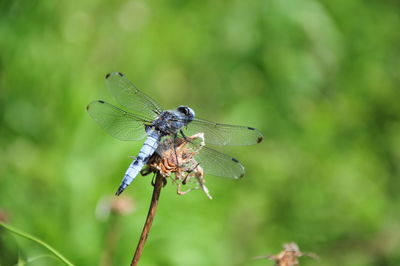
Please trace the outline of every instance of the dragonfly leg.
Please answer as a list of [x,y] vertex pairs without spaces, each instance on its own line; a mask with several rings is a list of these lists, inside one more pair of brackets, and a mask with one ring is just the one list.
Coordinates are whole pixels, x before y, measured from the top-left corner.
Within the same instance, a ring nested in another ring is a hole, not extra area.
[[146,166],[145,168],[140,171],[140,173],[142,176],[146,176],[150,174],[150,173],[154,173],[153,169],[152,171],[150,167]]
[[199,163],[197,163],[192,169],[188,170],[186,175],[182,182],[182,184],[183,184],[185,185],[189,176],[199,165]]
[[185,141],[191,143],[193,143],[192,140],[187,137],[181,129],[180,132],[180,133]]
[[195,170],[200,164],[201,163],[197,163],[193,168],[186,172],[188,172],[188,174],[189,174]]
[[[152,186],[155,186],[155,181],[157,174],[161,174],[159,173],[154,173],[153,178],[152,176],[152,180],[151,182]],[[165,178],[162,179],[163,185],[163,187],[167,185],[167,179]]]
[[176,162],[177,167],[181,167],[180,166],[176,150],[177,146],[177,145],[176,141],[178,137],[177,138],[177,134],[175,134],[174,137],[173,141],[174,149],[174,153],[176,161]]
[[182,184],[185,185],[186,185],[189,174],[188,172],[187,174],[182,181]]
[[190,142],[190,141],[186,136],[182,130],[180,130],[180,133],[185,140],[186,141]]
[[154,186],[155,186],[155,181],[156,173],[154,173],[154,174],[151,181],[151,185]]

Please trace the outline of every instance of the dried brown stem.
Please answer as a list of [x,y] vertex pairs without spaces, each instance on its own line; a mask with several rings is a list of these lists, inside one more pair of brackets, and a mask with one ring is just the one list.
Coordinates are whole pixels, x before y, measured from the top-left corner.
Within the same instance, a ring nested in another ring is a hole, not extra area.
[[149,233],[151,228],[152,224],[156,211],[159,200],[161,190],[163,186],[163,181],[164,177],[161,174],[157,173],[155,182],[151,201],[148,213],[139,241],[133,258],[131,264],[131,266],[136,266],[138,263],[142,253]]

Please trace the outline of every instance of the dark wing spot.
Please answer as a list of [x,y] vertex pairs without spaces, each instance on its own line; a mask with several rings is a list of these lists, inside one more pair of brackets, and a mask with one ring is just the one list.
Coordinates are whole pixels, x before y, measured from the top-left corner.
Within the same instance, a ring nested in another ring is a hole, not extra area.
[[89,109],[90,105],[87,105],[86,108],[87,112]]
[[99,100],[98,102],[104,104],[105,102],[103,100]]
[[118,75],[122,77],[124,76],[121,72],[117,72]]
[[252,127],[248,127],[249,130],[254,130],[256,129]]
[[108,79],[110,77],[111,73],[107,73],[109,74],[106,74],[105,78]]
[[241,178],[244,176],[244,173],[243,173],[238,177]]
[[237,159],[233,158],[232,157],[232,161],[236,162],[234,163],[239,163],[239,161]]
[[258,143],[262,142],[263,138],[264,137],[260,137],[257,139],[257,143]]

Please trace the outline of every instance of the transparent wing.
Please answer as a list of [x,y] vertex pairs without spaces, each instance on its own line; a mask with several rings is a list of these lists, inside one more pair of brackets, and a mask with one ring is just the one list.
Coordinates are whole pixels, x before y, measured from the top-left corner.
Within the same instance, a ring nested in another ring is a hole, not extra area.
[[145,124],[152,123],[143,116],[138,115],[129,113],[110,104],[104,101],[100,100],[92,102],[87,106],[87,110],[91,117],[107,132],[114,137],[121,140],[138,140],[144,138],[146,135],[145,128]]
[[[161,157],[169,154],[166,156],[181,157],[182,155],[178,153],[182,151],[178,147],[183,142],[185,142],[187,146],[185,146],[185,151],[196,151],[198,152],[194,157],[195,162],[191,164],[199,164],[203,169],[206,175],[208,174],[211,175],[236,179],[243,177],[244,173],[245,173],[243,165],[237,160],[227,155],[210,148],[202,146],[202,140],[197,138],[191,141],[187,141],[194,136],[186,138],[179,137],[175,138],[171,136],[165,136],[161,141],[157,150],[157,152]],[[171,151],[165,154],[164,151]],[[174,140],[176,144],[174,148]],[[175,152],[172,151],[176,148]],[[193,135],[195,136],[199,134]]]
[[192,135],[196,133],[204,133],[205,142],[209,144],[220,145],[249,145],[259,143],[263,140],[263,136],[261,132],[256,129],[251,127],[232,125],[215,123],[213,122],[201,119],[195,119],[187,125],[183,131],[187,135]]
[[144,114],[153,119],[162,112],[162,110],[156,101],[151,98],[136,88],[133,83],[126,78],[122,73],[117,72],[113,72],[106,75],[106,83],[112,95],[116,98],[117,102],[128,109],[138,113]]
[[208,174],[223,177],[238,179],[244,176],[245,170],[243,165],[237,160],[227,155],[210,148],[202,147],[199,153],[195,155],[195,159],[200,165],[203,169],[206,175]]

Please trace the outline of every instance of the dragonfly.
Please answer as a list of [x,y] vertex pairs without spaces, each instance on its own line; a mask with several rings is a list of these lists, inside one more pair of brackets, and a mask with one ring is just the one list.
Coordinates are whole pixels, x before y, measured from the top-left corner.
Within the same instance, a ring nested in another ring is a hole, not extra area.
[[[89,114],[104,130],[117,139],[125,141],[134,141],[145,139],[144,143],[138,154],[129,166],[115,194],[120,195],[133,181],[150,158],[156,151],[163,137],[185,138],[200,132],[204,134],[205,144],[222,145],[249,145],[259,143],[264,139],[261,132],[253,127],[223,124],[213,122],[203,119],[197,118],[193,109],[183,105],[171,110],[163,110],[156,101],[135,87],[133,83],[120,72],[107,73],[105,78],[107,87],[112,95],[120,105],[128,111],[115,106],[103,100],[94,101],[88,104],[87,109]],[[201,165],[207,174],[236,179],[241,178],[244,174],[244,166],[236,159],[210,148],[204,147],[199,155],[201,159]]]

